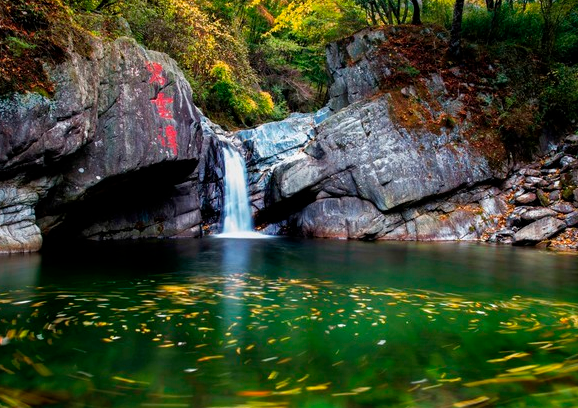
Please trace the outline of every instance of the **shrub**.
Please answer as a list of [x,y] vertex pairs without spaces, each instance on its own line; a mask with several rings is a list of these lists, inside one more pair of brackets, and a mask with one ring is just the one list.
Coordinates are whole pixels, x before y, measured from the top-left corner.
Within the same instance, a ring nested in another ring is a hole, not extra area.
[[578,67],[570,67],[560,64],[556,64],[547,75],[547,83],[540,97],[541,107],[543,119],[546,124],[556,129],[563,129],[568,125],[578,120]]

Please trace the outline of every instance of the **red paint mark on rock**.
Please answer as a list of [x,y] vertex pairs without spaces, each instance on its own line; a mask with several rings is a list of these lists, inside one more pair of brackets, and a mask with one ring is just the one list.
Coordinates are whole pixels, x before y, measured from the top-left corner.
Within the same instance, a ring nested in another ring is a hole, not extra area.
[[[178,155],[178,149],[177,138],[178,132],[172,124],[165,127],[159,127],[157,137],[157,139],[161,146],[170,149],[174,155]],[[160,118],[167,120],[173,119],[173,115],[172,110],[169,105],[173,103],[173,98],[167,97],[163,92],[159,92],[156,98],[150,101],[156,106]],[[160,64],[153,62],[147,62],[146,66],[148,70],[152,75],[148,83],[156,83],[162,86],[166,83],[166,79],[162,75],[163,69]]]
[[178,155],[177,134],[178,134],[174,126],[170,125],[164,129],[164,132],[162,128],[159,129],[159,133],[157,136],[158,141],[160,142],[163,147],[167,147],[171,150],[174,155]]
[[160,117],[166,119],[172,119],[173,117],[172,113],[167,106],[173,102],[173,98],[166,97],[164,93],[160,92],[157,97],[157,98],[152,100],[151,102],[156,105]]
[[147,70],[152,74],[151,79],[150,77],[149,83],[157,83],[162,86],[166,84],[166,80],[162,75],[163,68],[160,64],[153,62],[147,62],[146,65]]
[[170,125],[166,127],[165,134],[167,141],[168,147],[172,150],[174,155],[177,155],[178,151],[177,142],[177,132],[174,126]]

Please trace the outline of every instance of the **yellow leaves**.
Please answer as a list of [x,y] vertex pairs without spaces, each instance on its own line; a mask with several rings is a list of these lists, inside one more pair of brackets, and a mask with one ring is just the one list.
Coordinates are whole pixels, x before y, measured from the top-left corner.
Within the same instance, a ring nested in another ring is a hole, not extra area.
[[326,383],[313,386],[307,386],[306,389],[308,391],[319,391],[328,389],[328,388],[331,383],[332,382],[328,382]]
[[298,387],[300,388],[296,388],[288,390],[277,392],[274,394],[279,395],[297,395],[301,393],[302,392],[302,388]]
[[297,380],[298,383],[305,381],[306,379],[310,377],[309,373],[308,375],[307,373],[305,376]]
[[34,363],[36,364],[32,364],[32,366],[38,374],[44,377],[52,376],[53,374],[44,364],[40,363]]
[[128,384],[137,384],[148,385],[149,383],[147,382],[135,380],[129,378],[117,376],[113,376],[112,379],[116,381]]
[[202,357],[196,360],[199,362],[202,362],[217,359],[222,359],[226,356],[222,355],[215,355],[213,356],[208,356]]
[[438,379],[438,382],[445,383],[443,382],[450,383],[458,382],[462,381],[462,378],[460,377],[456,377],[458,378],[444,379]]
[[514,358],[521,358],[529,356],[531,354],[524,352],[520,352],[518,353],[514,353],[505,357],[496,359],[487,360],[487,362],[492,363],[504,362],[510,360]]
[[556,364],[551,364],[543,366],[540,367],[533,370],[533,374],[538,375],[557,370],[564,367],[564,365],[563,364],[555,363]]
[[523,366],[506,370],[507,372],[512,373],[519,373],[525,371],[527,371],[539,366],[540,365],[525,365],[527,366]]
[[253,390],[249,390],[247,391],[243,391],[237,392],[238,397],[239,396],[248,397],[266,397],[272,395],[273,393],[272,391],[268,391],[264,390],[265,391]]
[[504,377],[498,378],[494,378],[483,380],[466,383],[464,385],[467,387],[475,387],[483,385],[492,384],[508,383],[517,382],[523,382],[536,381],[536,377],[531,375],[527,375],[528,376]]
[[454,408],[465,408],[480,404],[486,402],[490,400],[490,398],[485,396],[480,396],[482,397],[474,398],[476,399],[467,400],[455,403],[453,405]]

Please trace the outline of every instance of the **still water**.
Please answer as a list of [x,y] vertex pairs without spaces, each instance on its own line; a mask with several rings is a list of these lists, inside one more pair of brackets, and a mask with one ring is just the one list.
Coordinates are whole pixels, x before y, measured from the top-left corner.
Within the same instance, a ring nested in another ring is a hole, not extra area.
[[59,407],[496,407],[578,407],[578,257],[530,249],[470,244],[376,243],[279,239],[262,240],[214,239],[117,243],[89,243],[76,247],[53,247],[39,254],[0,257],[0,407],[54,406]]

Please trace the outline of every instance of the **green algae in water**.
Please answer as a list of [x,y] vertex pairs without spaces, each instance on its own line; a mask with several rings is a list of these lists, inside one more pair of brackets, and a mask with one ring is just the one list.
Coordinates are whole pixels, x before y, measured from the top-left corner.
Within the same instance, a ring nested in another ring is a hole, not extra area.
[[268,278],[252,274],[194,277],[172,274],[95,284],[90,291],[64,290],[49,286],[0,292],[0,406],[12,407],[49,405],[68,407],[110,406],[281,407],[553,407],[575,406],[578,395],[578,304],[517,296],[489,299],[466,295],[333,282],[319,279]]

